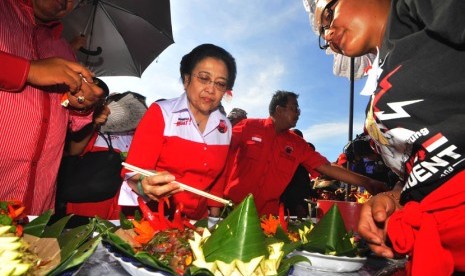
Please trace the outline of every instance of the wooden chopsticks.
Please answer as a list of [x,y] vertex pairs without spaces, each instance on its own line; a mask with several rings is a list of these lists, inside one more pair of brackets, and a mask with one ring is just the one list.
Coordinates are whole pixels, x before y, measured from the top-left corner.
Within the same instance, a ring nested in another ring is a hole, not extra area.
[[[200,190],[179,182],[175,181],[172,182],[179,184],[182,189],[193,193],[213,200],[222,203],[222,204],[231,206],[234,204],[229,200],[227,200],[219,197]],[[141,174],[145,176],[150,176],[157,175],[157,173],[146,170],[140,168],[124,162],[122,162],[122,165],[127,169],[133,172],[135,172]]]

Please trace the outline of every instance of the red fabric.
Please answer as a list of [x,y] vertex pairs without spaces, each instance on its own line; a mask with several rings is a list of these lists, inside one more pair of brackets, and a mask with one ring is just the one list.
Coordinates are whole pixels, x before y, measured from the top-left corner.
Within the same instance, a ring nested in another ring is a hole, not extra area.
[[396,252],[411,255],[411,263],[408,267],[410,275],[450,275],[455,271],[465,271],[465,171],[462,171],[429,195],[421,202],[408,202],[402,210],[396,212],[390,217],[388,225],[388,235]]
[[278,215],[279,205],[279,198],[292,178],[299,164],[303,165],[313,178],[319,175],[314,169],[324,164],[329,164],[328,160],[310,147],[305,140],[288,130],[277,135],[272,119],[245,119],[234,126],[227,166],[222,178],[226,186],[224,194],[236,203],[241,202],[249,193],[253,194],[256,207],[260,215]]
[[66,212],[68,214],[73,214],[81,216],[91,217],[98,216],[103,219],[118,219],[119,215],[118,214],[118,210],[114,210],[117,205],[114,200],[117,200],[118,196],[103,201],[97,202],[75,203],[67,203],[67,207]]
[[4,77],[0,77],[0,86],[3,90],[8,91],[19,91],[24,85],[27,79],[30,63],[28,60],[20,57],[14,56],[4,52],[0,52],[0,75]]
[[[70,60],[75,60],[75,55],[73,50],[65,39],[57,37],[61,27],[59,21],[46,25],[36,24],[31,1],[3,0],[0,3],[0,64],[0,200],[17,199],[23,201],[28,209],[27,214],[38,215],[54,207],[56,177],[62,154],[69,118],[67,110],[61,106],[62,89],[55,86],[42,89],[24,84],[29,70],[29,61],[52,57],[60,57]],[[84,121],[89,122],[89,118],[85,117],[73,122],[79,124]]]
[[340,166],[346,166],[347,164],[347,157],[345,153],[341,153],[338,158],[337,160],[337,164]]

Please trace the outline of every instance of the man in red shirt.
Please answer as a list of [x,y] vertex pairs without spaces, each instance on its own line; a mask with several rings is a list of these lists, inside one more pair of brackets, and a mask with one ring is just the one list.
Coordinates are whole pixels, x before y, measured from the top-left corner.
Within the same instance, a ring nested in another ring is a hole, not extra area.
[[350,184],[365,187],[370,193],[375,194],[386,189],[384,183],[354,173],[336,165],[331,164],[328,160],[310,147],[305,140],[289,130],[295,127],[300,115],[300,110],[297,99],[298,95],[292,92],[284,91],[277,91],[273,96],[269,106],[270,117],[266,119],[245,119],[234,126],[227,164],[222,180],[226,182],[225,195],[237,203],[243,200],[249,193],[253,194],[256,206],[260,215],[278,214],[280,196],[290,181],[299,164],[303,165],[312,176],[323,174]]
[[[92,84],[92,73],[76,61],[75,55],[68,42],[61,37],[62,26],[59,20],[72,10],[73,1],[41,0],[1,0],[0,6],[0,101],[0,200],[16,199],[23,201],[31,215],[38,215],[49,209],[53,209],[55,194],[55,183],[67,129],[77,130],[92,120],[91,108],[101,95],[103,90]],[[60,104],[64,95],[68,96],[69,104],[67,109]]]

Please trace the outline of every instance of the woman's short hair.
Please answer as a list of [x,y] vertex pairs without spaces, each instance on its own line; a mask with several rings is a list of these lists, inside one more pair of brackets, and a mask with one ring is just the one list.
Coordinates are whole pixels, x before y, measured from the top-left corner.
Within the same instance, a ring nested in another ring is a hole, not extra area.
[[181,79],[183,82],[186,75],[190,75],[197,64],[204,59],[209,57],[218,59],[224,62],[226,66],[228,71],[227,88],[232,89],[234,85],[237,72],[235,59],[231,54],[224,49],[218,46],[211,44],[203,44],[196,47],[188,54],[184,55],[180,63],[180,69]]

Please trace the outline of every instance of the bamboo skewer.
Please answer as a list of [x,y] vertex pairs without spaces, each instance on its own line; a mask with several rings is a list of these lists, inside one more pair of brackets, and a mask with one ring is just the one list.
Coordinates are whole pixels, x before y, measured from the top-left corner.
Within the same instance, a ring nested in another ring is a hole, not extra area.
[[[211,194],[179,182],[175,181],[172,182],[175,183],[179,184],[182,189],[193,193],[210,199],[221,203],[225,205],[233,206],[232,205],[234,204],[229,200],[227,200]],[[143,169],[140,168],[124,162],[122,162],[122,165],[129,170],[143,175],[146,176],[150,176],[157,175],[157,173]]]

